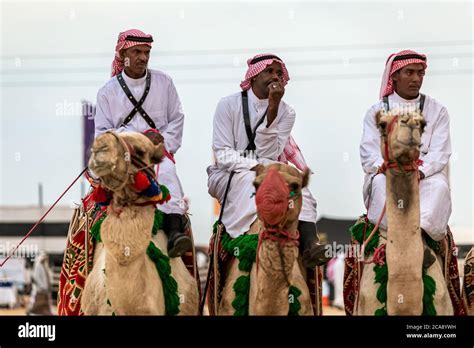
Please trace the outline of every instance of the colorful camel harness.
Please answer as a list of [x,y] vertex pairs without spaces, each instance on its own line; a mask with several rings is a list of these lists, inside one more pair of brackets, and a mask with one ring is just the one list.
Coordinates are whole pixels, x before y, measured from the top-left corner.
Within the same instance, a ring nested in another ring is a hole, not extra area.
[[[155,174],[152,168],[154,164],[147,164],[140,159],[133,148],[127,141],[113,132],[109,131],[105,134],[111,134],[121,146],[124,152],[124,158],[126,165],[125,173],[126,177],[117,187],[111,188],[107,187],[104,183],[93,179],[88,175],[88,180],[94,188],[93,198],[98,204],[103,206],[111,204],[112,195],[111,190],[115,191],[123,189],[129,182],[130,177],[133,177],[133,181],[132,188],[143,196],[150,199],[140,203],[133,203],[133,205],[141,206],[161,204],[168,201],[171,198],[168,190],[164,185],[159,185],[156,179]],[[131,164],[137,167],[136,171],[131,171]],[[117,166],[114,164],[113,169]]]

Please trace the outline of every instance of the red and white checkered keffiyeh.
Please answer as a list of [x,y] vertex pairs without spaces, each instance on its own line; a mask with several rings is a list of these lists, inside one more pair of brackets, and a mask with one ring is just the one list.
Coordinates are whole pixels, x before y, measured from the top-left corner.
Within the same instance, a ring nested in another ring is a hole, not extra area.
[[119,34],[117,44],[115,50],[115,57],[112,63],[112,70],[111,75],[112,77],[116,75],[124,70],[124,62],[120,55],[120,51],[137,45],[147,45],[152,47],[151,42],[145,42],[126,40],[127,36],[133,36],[145,38],[152,39],[152,36],[141,31],[137,29],[130,29]]
[[[382,79],[382,82],[379,97],[382,98],[391,94],[394,92],[394,85],[392,77],[395,72],[410,64],[422,64],[426,70],[427,66],[426,61],[426,56],[410,50],[404,50],[397,53],[394,53],[389,56],[387,60],[386,65]],[[399,60],[393,61],[398,57],[406,55],[417,55],[423,57],[425,60],[417,58],[410,58]]]
[[[278,62],[281,65],[283,74],[282,81],[283,79],[283,87],[287,84],[290,79],[288,72],[285,65],[282,60],[278,59],[278,57],[272,54],[268,53],[259,54],[247,60],[248,69],[246,73],[244,81],[242,81],[240,85],[242,90],[246,90],[250,89],[251,85],[251,79],[256,76],[263,71],[266,67],[274,62]],[[266,56],[274,58],[272,58],[261,60],[253,64],[250,63],[255,59]]]
[[[243,90],[247,90],[251,88],[251,79],[261,73],[266,67],[274,62],[278,62],[281,65],[283,74],[282,81],[284,87],[290,79],[289,74],[283,61],[274,55],[267,53],[259,54],[247,60],[248,69],[246,73],[244,81],[241,82],[240,86]],[[307,166],[306,162],[302,153],[292,136],[291,135],[285,145],[283,153],[279,156],[278,161],[285,163],[291,162],[293,164],[299,169],[303,171]],[[253,64],[251,62],[255,59],[267,56],[272,57],[272,58],[261,60]]]

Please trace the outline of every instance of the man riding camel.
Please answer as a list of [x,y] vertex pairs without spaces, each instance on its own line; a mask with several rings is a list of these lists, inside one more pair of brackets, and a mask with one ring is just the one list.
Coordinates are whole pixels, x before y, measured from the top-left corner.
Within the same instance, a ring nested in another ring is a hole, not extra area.
[[[285,163],[291,162],[300,170],[304,170],[307,166],[299,149],[290,134],[295,121],[295,111],[282,100],[286,85],[290,78],[285,65],[279,57],[271,54],[259,54],[247,61],[248,69],[244,80],[240,85],[242,91],[223,98],[218,103],[215,114],[212,146],[216,162],[207,168],[209,193],[222,204],[225,198],[225,211],[222,217],[222,222],[228,234],[234,238],[249,231],[250,226],[258,218],[254,196],[255,191],[254,182],[256,174],[254,170],[257,165],[273,163],[279,161]],[[325,255],[325,247],[319,244],[316,228],[316,200],[306,186],[302,191],[303,199],[298,228],[300,235],[300,249],[304,266],[310,268],[326,263],[328,259]],[[229,181],[231,177],[226,199],[226,191]]]
[[184,115],[181,103],[172,79],[163,72],[147,68],[153,40],[152,36],[148,35],[137,29],[131,29],[119,34],[112,66],[112,78],[98,91],[95,118],[95,137],[111,129],[118,133],[130,131],[143,132],[155,142],[163,142],[166,149],[166,155],[158,166],[159,182],[169,189],[171,196],[171,200],[160,207],[164,214],[164,230],[168,237],[168,252],[170,257],[176,257],[180,256],[192,248],[192,240],[183,233],[188,222],[185,216],[186,204],[183,199],[184,193],[176,171],[174,155],[180,147],[183,133]]
[[[451,199],[447,173],[448,162],[451,154],[451,147],[449,127],[449,116],[446,107],[431,97],[420,93],[427,64],[426,56],[412,51],[407,50],[390,55],[387,61],[380,92],[380,100],[369,109],[364,120],[364,127],[360,149],[360,155],[363,169],[366,175],[363,191],[365,204],[368,210],[368,218],[370,222],[375,224],[382,213],[386,198],[386,178],[380,169],[384,161],[380,149],[380,132],[376,125],[375,114],[382,109],[388,110],[413,111],[419,109],[422,113],[426,122],[426,126],[422,135],[420,154],[422,163],[419,167],[420,177],[420,221],[421,229],[425,232],[435,241],[439,241],[446,237],[448,221],[451,213]],[[387,220],[385,215],[379,227],[387,230]],[[433,258],[424,262],[433,263]]]

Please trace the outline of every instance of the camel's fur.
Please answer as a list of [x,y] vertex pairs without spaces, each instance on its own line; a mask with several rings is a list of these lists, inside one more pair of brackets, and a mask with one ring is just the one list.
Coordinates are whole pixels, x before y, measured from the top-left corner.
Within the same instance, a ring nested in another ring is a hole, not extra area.
[[[387,314],[392,315],[421,315],[423,310],[423,292],[422,269],[424,250],[424,242],[421,234],[420,223],[420,204],[418,176],[416,171],[412,171],[406,176],[398,176],[388,168],[385,172],[386,178],[386,210],[388,231],[382,231],[386,236],[387,240],[381,238],[379,243],[386,243],[386,260],[388,267],[387,300]],[[398,122],[395,122],[392,131],[388,135],[388,127],[396,115],[380,111],[376,116],[377,125],[381,133],[381,152],[386,161],[396,161],[401,165],[408,165],[418,158],[420,154],[421,137],[425,124],[423,117],[419,112],[398,115]],[[364,267],[360,285],[359,302],[356,310],[357,314],[373,315],[375,310],[382,307],[375,295],[380,284],[374,284],[375,273],[373,271],[374,264],[368,264]],[[446,315],[453,314],[453,309],[447,289],[441,261],[438,257],[434,264],[429,268],[428,273],[436,282],[436,291],[434,297],[434,303],[438,315]],[[390,150],[387,158],[385,140]]]
[[[256,264],[253,265],[250,274],[249,315],[288,315],[289,307],[289,286],[286,279],[290,280],[291,284],[299,288],[302,292],[298,299],[302,305],[298,315],[313,315],[313,309],[308,288],[305,279],[306,274],[299,260],[297,246],[286,246],[281,249],[283,262],[280,262],[279,243],[268,240],[262,240],[258,255],[258,273]],[[218,315],[232,315],[235,310],[232,306],[232,302],[235,298],[233,287],[236,280],[242,275],[248,275],[238,269],[238,260],[234,259],[229,264],[225,275],[225,285],[222,292],[222,296],[218,308]],[[270,169],[277,169],[288,184],[297,186],[299,191],[308,184],[309,170],[302,173],[290,166],[282,164],[273,164],[265,167],[258,165],[255,183],[257,187],[263,180]],[[299,213],[301,209],[301,199],[294,202],[294,208],[288,210],[287,219],[284,230],[296,233]],[[257,234],[263,230],[263,224],[258,218],[252,225],[248,234]]]

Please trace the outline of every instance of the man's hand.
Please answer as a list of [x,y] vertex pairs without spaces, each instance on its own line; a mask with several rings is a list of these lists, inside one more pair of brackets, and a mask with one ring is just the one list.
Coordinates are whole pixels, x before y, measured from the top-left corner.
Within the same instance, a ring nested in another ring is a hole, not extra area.
[[276,117],[278,112],[278,108],[281,100],[284,94],[284,89],[283,85],[279,82],[273,82],[268,85],[269,91],[269,104],[267,116],[267,127],[269,127]]

